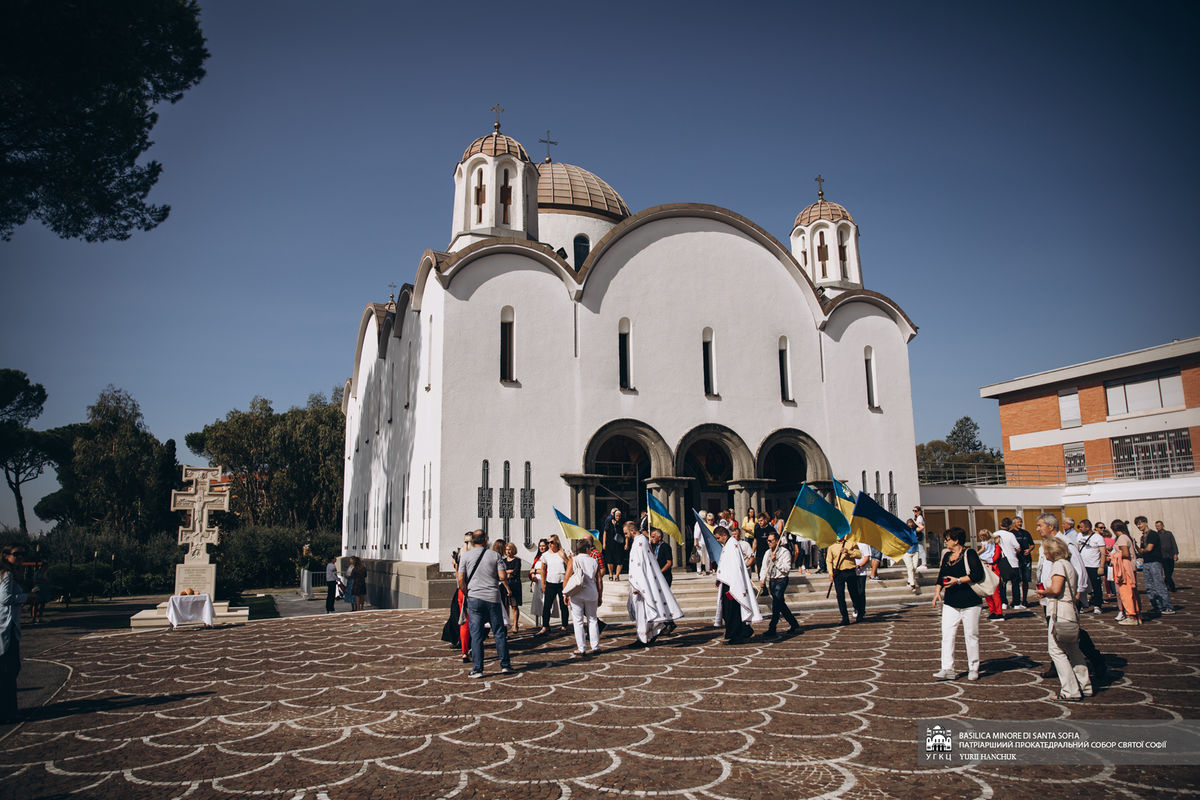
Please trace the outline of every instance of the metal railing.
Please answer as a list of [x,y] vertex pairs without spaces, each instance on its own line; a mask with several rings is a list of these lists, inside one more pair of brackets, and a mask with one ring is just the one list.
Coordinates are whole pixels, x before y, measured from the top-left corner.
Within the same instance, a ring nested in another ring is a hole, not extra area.
[[1197,472],[1194,459],[1189,454],[1147,458],[1134,458],[1105,463],[1089,463],[1069,469],[1063,465],[986,464],[967,463],[933,462],[918,463],[918,482],[925,486],[948,485],[981,486],[998,485],[1049,486],[1122,480],[1144,480],[1164,478]]

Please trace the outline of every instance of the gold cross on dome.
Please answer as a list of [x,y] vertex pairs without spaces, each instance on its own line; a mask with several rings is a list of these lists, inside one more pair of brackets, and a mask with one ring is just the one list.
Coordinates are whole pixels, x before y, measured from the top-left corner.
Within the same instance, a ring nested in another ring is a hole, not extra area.
[[546,161],[548,164],[551,160],[550,147],[558,144],[558,142],[550,139],[550,132],[549,128],[546,132],[546,138],[537,140],[539,141],[537,142],[546,144],[547,155],[546,156]]
[[818,195],[819,201],[823,201],[823,184],[824,180],[820,173],[814,180],[814,181],[818,183]]
[[505,111],[498,103],[489,109],[496,114],[496,119],[494,123],[494,130],[498,132],[501,126],[500,115]]

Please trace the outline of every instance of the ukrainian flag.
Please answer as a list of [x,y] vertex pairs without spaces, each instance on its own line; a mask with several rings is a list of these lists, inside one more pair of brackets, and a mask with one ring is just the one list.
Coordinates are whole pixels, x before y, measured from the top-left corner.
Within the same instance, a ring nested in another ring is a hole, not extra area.
[[850,526],[845,516],[834,506],[823,498],[818,492],[803,484],[785,524],[785,530],[814,540],[820,548],[826,548],[850,533]]
[[916,534],[908,528],[906,524],[880,506],[865,493],[860,492],[854,507],[850,525],[852,533],[858,542],[869,544],[886,555],[894,559],[901,558],[916,541]]
[[599,549],[601,545],[599,534],[597,531],[587,529],[577,524],[557,509],[552,507],[557,518],[563,530],[565,537],[569,539],[579,539],[590,540]]
[[832,482],[838,508],[848,521],[852,518],[856,499],[855,494],[848,485],[834,478]]
[[693,512],[702,529],[704,543],[708,550],[710,557],[710,561],[715,564],[719,562],[722,550],[721,546],[716,539],[714,533],[716,528],[709,525],[699,511],[693,508]]
[[671,537],[681,548],[684,544],[683,536],[677,524],[670,515],[664,505],[654,497],[651,491],[646,490],[647,504],[650,527],[659,529],[663,534]]

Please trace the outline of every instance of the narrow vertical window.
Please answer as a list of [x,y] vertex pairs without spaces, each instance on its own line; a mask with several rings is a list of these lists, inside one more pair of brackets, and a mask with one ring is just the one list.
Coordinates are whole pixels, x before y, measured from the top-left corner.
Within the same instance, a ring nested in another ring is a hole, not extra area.
[[587,236],[583,234],[580,234],[575,237],[573,242],[574,256],[574,266],[577,271],[581,269],[590,252],[590,242]]
[[632,389],[630,361],[630,336],[631,327],[629,318],[622,318],[619,322],[618,345],[619,388],[624,389]]
[[502,220],[503,224],[509,224],[510,220],[510,208],[512,201],[512,190],[509,181],[509,173],[507,169],[503,171],[503,182],[500,191],[500,202],[502,210]]
[[706,396],[714,396],[716,393],[713,365],[713,332],[711,328],[704,328],[702,336],[702,351],[704,392]]
[[875,487],[874,500],[881,505],[883,500],[882,496],[880,471],[875,471]]
[[483,208],[486,196],[486,190],[483,183],[482,168],[477,173],[476,185],[474,191],[474,204],[476,208],[476,222],[481,224],[482,220]]
[[507,306],[502,309],[500,329],[500,380],[510,382],[515,380],[514,359],[514,314],[512,306]]
[[825,235],[824,231],[819,231],[818,238],[817,257],[821,265],[821,278],[824,279],[828,277],[827,267],[828,255],[828,247],[825,240]]
[[807,271],[808,265],[808,259],[806,243],[806,237],[802,234],[799,239],[799,243],[801,259],[801,264]]
[[790,383],[790,371],[788,342],[786,335],[779,338],[778,352],[780,387],[782,401],[789,402],[793,400]]
[[848,240],[847,230],[843,228],[838,231],[838,251],[840,266],[841,280],[849,280],[848,270],[847,247],[847,238]]
[[868,492],[867,477],[867,473],[864,469],[861,473],[862,491],[866,494]]
[[874,409],[878,408],[878,400],[876,392],[875,373],[873,358],[873,349],[869,346],[865,348],[864,355],[866,382],[867,404],[870,409]]

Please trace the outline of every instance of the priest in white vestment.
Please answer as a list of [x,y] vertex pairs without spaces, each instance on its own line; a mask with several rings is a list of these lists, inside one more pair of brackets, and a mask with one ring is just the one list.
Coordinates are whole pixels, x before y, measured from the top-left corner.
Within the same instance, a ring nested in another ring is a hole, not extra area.
[[718,528],[714,533],[722,549],[716,573],[718,592],[714,626],[725,626],[725,642],[742,642],[753,635],[752,623],[763,621],[756,594],[738,540],[729,536],[728,531]]
[[645,532],[637,530],[636,523],[626,523],[626,536],[630,539],[628,580],[629,590],[627,605],[630,620],[636,624],[638,641],[643,645],[647,644],[660,634],[665,627],[684,616],[649,546],[649,540]]

